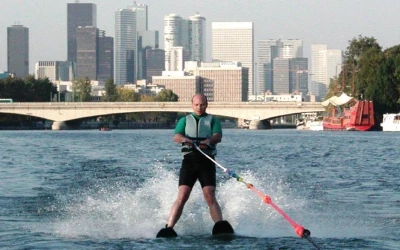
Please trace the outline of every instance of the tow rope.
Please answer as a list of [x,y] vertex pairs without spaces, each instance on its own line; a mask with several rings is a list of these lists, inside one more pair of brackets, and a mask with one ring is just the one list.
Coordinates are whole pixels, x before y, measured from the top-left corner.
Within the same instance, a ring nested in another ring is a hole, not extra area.
[[231,170],[227,169],[217,162],[211,157],[205,153],[194,143],[194,147],[201,153],[213,162],[232,178],[234,178],[238,181],[243,183],[247,186],[246,187],[250,189],[259,196],[260,196],[262,200],[266,203],[270,205],[288,221],[293,227],[295,231],[295,232],[299,237],[307,239],[316,249],[320,249],[320,248],[311,238],[311,233],[309,230],[298,224],[293,220],[281,209],[275,204],[272,201],[271,197],[266,195],[262,193],[258,190],[250,183],[245,182],[242,177],[239,176]]

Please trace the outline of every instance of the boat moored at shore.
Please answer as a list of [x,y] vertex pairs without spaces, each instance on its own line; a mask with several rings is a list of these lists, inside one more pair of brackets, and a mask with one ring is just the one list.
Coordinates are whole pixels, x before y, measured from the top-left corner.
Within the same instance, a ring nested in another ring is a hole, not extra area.
[[329,108],[329,115],[323,118],[323,126],[324,130],[337,130],[360,131],[366,131],[371,129],[375,125],[373,103],[372,101],[362,100],[357,100],[352,97],[348,96],[344,93],[342,93],[341,96],[334,96],[325,101],[321,103],[324,106]]
[[400,113],[394,114],[396,113],[388,113],[383,115],[383,122],[379,125],[382,127],[382,131],[389,131],[393,132],[396,131],[400,131]]
[[299,130],[306,130],[317,131],[321,131],[323,130],[322,119],[319,118],[316,112],[310,112],[308,113],[302,113],[302,114],[296,121],[296,129]]

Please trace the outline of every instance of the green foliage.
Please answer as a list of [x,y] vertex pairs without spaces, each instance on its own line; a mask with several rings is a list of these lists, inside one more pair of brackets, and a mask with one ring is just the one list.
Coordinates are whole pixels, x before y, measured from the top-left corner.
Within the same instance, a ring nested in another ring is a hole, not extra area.
[[352,61],[354,61],[353,62],[357,60],[357,57],[359,57],[364,54],[364,53],[370,49],[375,49],[379,51],[383,50],[382,49],[380,45],[378,44],[376,39],[372,37],[364,37],[360,35],[359,36],[358,38],[353,38],[353,39],[349,41],[349,46],[348,46],[346,51],[345,52],[345,58],[347,62]]
[[103,101],[113,102],[116,101],[118,97],[117,92],[117,88],[113,80],[113,79],[109,78],[105,84],[105,96],[103,97]]
[[359,99],[373,100],[377,124],[379,124],[384,113],[400,112],[400,45],[394,46],[383,51],[381,47],[373,37],[364,37],[360,36],[349,41],[349,45],[346,51],[342,71],[338,78],[332,79],[330,84],[329,91],[327,98],[333,95],[337,95],[344,92]]
[[156,100],[155,96],[147,95],[142,94],[141,96],[140,94],[140,102],[155,102]]
[[74,81],[73,80],[72,86],[74,101],[83,102],[90,102],[91,100],[91,84],[89,79],[87,78],[81,78]]
[[172,90],[166,89],[164,89],[158,93],[155,99],[157,101],[175,102],[177,102],[179,98]]
[[138,93],[136,93],[133,89],[129,89],[120,87],[117,87],[116,90],[116,94],[115,101],[120,102],[135,102],[139,101],[140,97]]
[[24,78],[25,79],[8,77],[0,80],[0,98],[12,98],[16,102],[50,102],[51,96],[57,93],[57,88],[50,82],[48,78],[42,79],[36,79],[32,76],[28,76]]

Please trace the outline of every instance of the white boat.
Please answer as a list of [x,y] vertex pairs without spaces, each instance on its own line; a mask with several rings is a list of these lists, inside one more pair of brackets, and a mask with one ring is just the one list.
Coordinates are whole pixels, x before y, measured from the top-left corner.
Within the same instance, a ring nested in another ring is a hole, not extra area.
[[382,128],[382,131],[400,131],[400,113],[395,114],[393,113],[383,114],[383,122],[380,124]]
[[296,121],[296,129],[299,130],[305,130],[318,131],[322,131],[323,129],[323,123],[322,119],[319,118],[315,112],[312,112],[308,113],[303,113],[301,117]]

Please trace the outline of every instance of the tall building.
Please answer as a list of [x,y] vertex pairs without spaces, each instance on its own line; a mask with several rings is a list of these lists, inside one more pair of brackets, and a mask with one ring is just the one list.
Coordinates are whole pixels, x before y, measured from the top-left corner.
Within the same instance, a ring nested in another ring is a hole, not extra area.
[[281,45],[282,47],[280,48],[281,52],[280,53],[280,57],[285,58],[302,58],[303,56],[303,41],[298,39],[285,39],[281,41]]
[[[296,92],[300,92],[305,95],[308,91],[308,83],[303,82],[308,80],[308,73],[307,58],[303,58],[303,44],[302,40],[294,39],[267,39],[258,42],[258,80],[255,84],[255,95],[262,95],[266,93],[285,94],[291,94]],[[274,59],[280,59],[275,61],[280,65],[274,66]],[[281,59],[288,59],[287,61]],[[286,90],[289,92],[284,92]]]
[[274,93],[279,94],[286,94],[290,93],[290,67],[289,60],[291,59],[278,57],[273,59],[273,85]]
[[78,77],[83,78],[87,78],[90,80],[97,80],[97,74],[98,58],[97,54],[98,50],[98,45],[99,29],[95,27],[88,26],[86,27],[78,27],[76,35],[77,44],[76,42],[77,50],[77,73]]
[[47,77],[50,81],[54,83],[57,81],[72,81],[75,79],[76,75],[76,69],[75,62],[69,61],[40,61],[35,64],[35,78],[37,79],[41,78],[42,79]]
[[22,78],[29,74],[29,29],[21,25],[17,24],[7,28],[7,58],[8,72],[15,75],[17,77]]
[[165,67],[166,71],[170,71],[170,51],[172,47],[181,46],[182,46],[182,18],[178,15],[174,14],[170,14],[164,17],[164,39],[165,61]]
[[194,61],[201,62],[206,61],[205,54],[206,56],[206,18],[198,14],[189,17],[188,26],[188,42],[189,60]]
[[136,30],[139,31],[147,31],[148,29],[148,6],[144,4],[141,4],[134,2],[135,3],[127,8],[137,13],[136,14]]
[[290,78],[289,76],[289,93],[301,94],[304,96],[308,94],[308,59],[303,57],[297,57],[289,59]]
[[98,68],[97,77],[98,81],[104,83],[109,79],[113,79],[114,73],[114,39],[113,37],[109,37],[105,35],[105,31],[100,31],[99,33],[98,44]]
[[137,41],[136,18],[136,12],[129,9],[119,9],[115,14],[115,44],[114,51],[115,49],[114,78],[114,83],[117,85],[124,85],[128,83],[136,83],[137,67]]
[[158,31],[148,31],[148,7],[147,5],[134,2],[133,4],[124,9],[118,10],[115,15],[116,25],[115,47],[114,82],[118,85],[123,85],[129,83],[136,84],[137,79],[145,79],[145,68],[146,62],[144,61],[145,57],[145,50],[152,45],[158,47]]
[[243,67],[248,68],[249,72],[248,90],[249,95],[252,95],[254,91],[253,78],[254,50],[253,42],[254,38],[254,26],[252,22],[212,22],[212,61],[236,61],[241,62]]
[[[147,75],[146,74],[147,70],[146,51],[150,49],[158,49],[159,47],[159,33],[160,32],[156,31],[144,30],[146,31],[138,31],[138,79],[147,79]],[[166,59],[162,59],[163,65],[165,60]]]
[[342,50],[336,49],[328,49],[327,52],[327,59],[328,61],[327,66],[328,64],[327,71],[327,77],[329,80],[334,78],[337,77],[340,73],[342,69],[343,57]]
[[162,75],[162,71],[165,71],[165,51],[162,49],[149,49],[147,50],[146,51],[146,78],[148,82],[152,82],[152,77],[155,76],[160,76]]
[[274,39],[268,39],[266,40],[262,40],[258,41],[258,62],[257,66],[258,72],[258,76],[257,83],[253,84],[255,85],[254,94],[257,95],[263,95],[267,92],[273,92],[273,75],[272,60],[277,57],[279,57],[279,51],[278,40]]
[[326,44],[312,44],[311,47],[311,57],[312,59],[311,64],[312,72],[311,79],[311,83],[309,87],[311,94],[318,96],[321,100],[325,99],[330,82],[330,79],[335,77],[340,73],[342,64],[342,54],[341,50],[329,50]]
[[76,34],[78,26],[84,27],[88,26],[97,27],[96,18],[97,12],[95,4],[89,3],[81,3],[78,2],[74,3],[67,3],[67,33],[68,61],[72,61],[77,62],[77,55]]
[[182,47],[185,52],[188,56],[187,60],[200,62],[205,60],[206,47],[206,27],[205,18],[198,14],[189,17],[189,19],[183,19],[179,15],[173,14],[169,14],[164,17],[164,37],[165,63],[165,67],[168,72],[172,70],[170,66],[171,62],[170,51],[172,47]]

